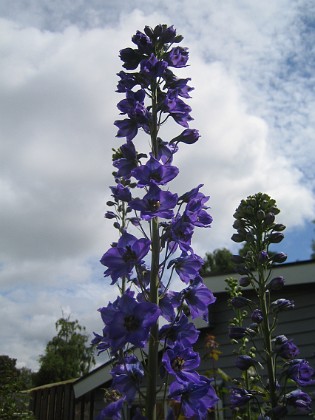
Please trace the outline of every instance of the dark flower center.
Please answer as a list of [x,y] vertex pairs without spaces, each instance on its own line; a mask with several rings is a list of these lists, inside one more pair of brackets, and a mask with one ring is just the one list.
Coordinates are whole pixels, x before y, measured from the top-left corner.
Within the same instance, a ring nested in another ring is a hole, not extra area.
[[137,258],[137,256],[135,252],[133,251],[132,250],[130,245],[128,245],[127,247],[126,245],[126,250],[123,256],[123,260],[126,262],[135,261]]
[[183,368],[185,361],[186,360],[179,356],[178,356],[173,360],[171,365],[174,371],[181,371],[182,367]]
[[140,323],[138,319],[133,316],[135,315],[129,315],[124,318],[124,325],[128,332],[129,331],[133,331],[138,329],[140,325]]
[[160,201],[158,200],[149,200],[149,205],[151,210],[153,211],[157,211],[160,207]]

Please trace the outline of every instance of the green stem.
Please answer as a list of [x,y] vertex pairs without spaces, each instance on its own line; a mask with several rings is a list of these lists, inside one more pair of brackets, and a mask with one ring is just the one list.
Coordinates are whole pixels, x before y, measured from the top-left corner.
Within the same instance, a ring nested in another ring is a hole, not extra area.
[[[148,378],[146,404],[146,417],[150,420],[156,420],[156,395],[158,371],[158,320],[155,325],[151,329],[149,342],[148,361]],[[156,217],[151,220],[151,266],[150,289],[150,302],[159,305],[159,300],[158,290],[159,288],[159,269],[160,247],[159,222],[158,218]],[[157,110],[157,87],[155,83],[152,83],[152,114],[151,137],[151,144],[153,155],[156,156],[158,152],[157,135],[158,131]]]

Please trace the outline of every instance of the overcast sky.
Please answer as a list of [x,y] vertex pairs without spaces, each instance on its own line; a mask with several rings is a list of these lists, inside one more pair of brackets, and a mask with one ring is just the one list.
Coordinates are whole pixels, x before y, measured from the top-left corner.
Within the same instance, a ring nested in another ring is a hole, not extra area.
[[37,359],[54,333],[54,322],[64,313],[71,314],[92,333],[102,328],[97,308],[104,305],[114,294],[98,260],[116,237],[109,222],[103,218],[109,196],[108,186],[112,184],[111,149],[120,145],[113,122],[119,115],[115,104],[123,98],[116,93],[117,73],[121,68],[118,51],[131,45],[130,39],[137,29],[162,23],[174,24],[190,51],[190,66],[182,73],[192,78],[193,98],[190,102],[194,119],[190,128],[198,128],[202,136],[196,145],[183,147],[175,157],[181,172],[175,188],[182,193],[201,183],[205,184],[203,192],[210,195],[211,212],[214,218],[213,227],[195,236],[194,249],[201,255],[220,247],[235,249],[231,241],[233,213],[242,198],[260,191],[275,197],[281,212],[277,219],[288,226],[286,240],[276,249],[289,253],[288,261],[309,259],[315,209],[314,139],[315,123],[315,2],[306,0],[266,2],[256,0],[174,0],[146,1],[103,0],[0,0],[0,297],[1,340],[0,353],[19,359],[17,363],[37,370]]

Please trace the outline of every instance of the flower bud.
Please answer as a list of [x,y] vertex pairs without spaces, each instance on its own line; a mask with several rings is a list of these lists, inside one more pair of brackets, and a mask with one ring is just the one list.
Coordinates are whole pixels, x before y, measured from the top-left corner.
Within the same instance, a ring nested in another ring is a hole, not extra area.
[[268,242],[271,243],[279,243],[284,239],[284,235],[282,233],[278,232],[275,232],[271,234],[268,237]]
[[238,356],[235,362],[236,367],[243,371],[244,371],[248,370],[251,366],[255,366],[257,363],[253,358],[247,355],[242,355]]
[[241,277],[239,280],[239,285],[242,287],[246,287],[250,285],[250,278],[248,277]]
[[273,291],[277,291],[282,289],[284,286],[284,278],[281,276],[279,276],[272,279],[267,286],[268,289]]
[[287,257],[287,255],[285,253],[281,252],[277,254],[272,257],[272,261],[275,263],[282,263],[286,261]]
[[231,304],[236,308],[242,308],[250,305],[252,302],[251,300],[246,298],[242,296],[236,296],[238,297],[234,297],[231,301]]
[[251,317],[252,321],[258,323],[258,324],[262,322],[263,320],[263,315],[261,310],[257,308],[258,309],[256,309],[252,312]]

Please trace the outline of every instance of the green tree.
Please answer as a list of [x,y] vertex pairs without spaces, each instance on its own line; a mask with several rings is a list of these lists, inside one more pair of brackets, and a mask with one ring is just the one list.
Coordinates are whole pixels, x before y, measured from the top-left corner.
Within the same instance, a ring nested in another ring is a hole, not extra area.
[[17,419],[30,420],[34,419],[32,413],[28,410],[29,398],[27,394],[21,392],[32,386],[31,371],[25,368],[20,369],[16,368],[16,359],[13,359],[6,355],[0,355],[0,419],[7,420],[13,420]]
[[204,260],[205,262],[200,273],[203,276],[221,274],[227,274],[235,272],[235,265],[232,259],[233,254],[229,250],[225,248],[216,249],[211,253],[206,253]]
[[70,317],[66,318],[62,317],[55,324],[57,335],[50,340],[46,346],[45,354],[40,356],[39,360],[40,364],[40,369],[35,375],[34,381],[37,386],[49,383],[53,383],[75,378],[88,373],[90,369],[95,363],[94,352],[94,348],[88,345],[89,338],[85,331],[87,330],[79,324],[78,320],[70,321]]

